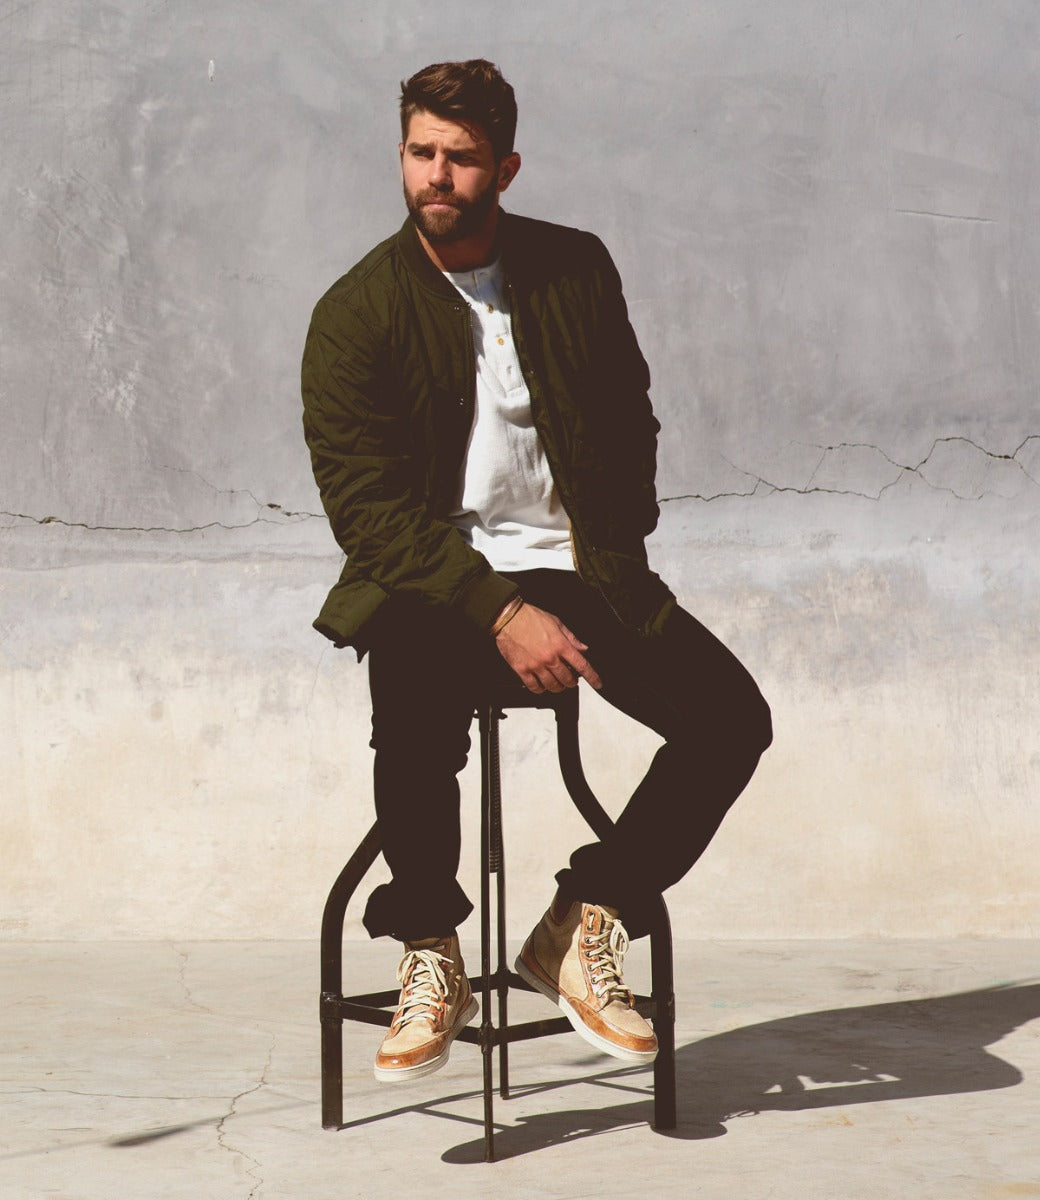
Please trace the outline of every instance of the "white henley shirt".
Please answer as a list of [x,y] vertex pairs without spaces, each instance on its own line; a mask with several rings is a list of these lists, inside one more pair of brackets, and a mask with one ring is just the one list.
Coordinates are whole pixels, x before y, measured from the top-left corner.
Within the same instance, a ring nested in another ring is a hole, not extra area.
[[569,519],[560,501],[542,444],[533,423],[530,394],[520,368],[513,337],[504,274],[500,259],[490,265],[470,271],[445,274],[470,307],[477,371],[475,414],[460,479],[456,505],[450,519],[496,571],[517,571],[546,567],[573,571]]

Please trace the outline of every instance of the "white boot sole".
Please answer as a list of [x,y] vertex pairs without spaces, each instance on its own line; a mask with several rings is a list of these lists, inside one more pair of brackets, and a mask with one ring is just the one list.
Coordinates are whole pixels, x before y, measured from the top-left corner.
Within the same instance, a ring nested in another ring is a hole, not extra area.
[[641,1065],[652,1063],[656,1058],[658,1051],[639,1051],[619,1046],[598,1034],[587,1026],[566,998],[529,969],[521,956],[515,960],[515,968],[518,975],[558,1007],[567,1018],[575,1031],[589,1044],[601,1052],[626,1062]]
[[382,1068],[374,1065],[374,1076],[380,1083],[407,1083],[434,1073],[446,1065],[449,1059],[452,1043],[461,1031],[475,1018],[479,1011],[479,1005],[476,997],[471,996],[470,1003],[453,1028],[443,1052],[436,1058],[409,1068]]

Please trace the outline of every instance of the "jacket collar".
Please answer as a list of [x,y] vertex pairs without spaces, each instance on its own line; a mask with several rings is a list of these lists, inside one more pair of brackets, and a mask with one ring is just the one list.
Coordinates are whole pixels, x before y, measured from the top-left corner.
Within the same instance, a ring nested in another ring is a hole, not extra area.
[[[458,292],[429,258],[420,240],[410,215],[405,220],[397,236],[400,252],[407,267],[425,287],[444,299],[458,300]],[[514,239],[514,218],[500,208],[498,239],[501,254],[507,265],[511,257],[510,249]]]

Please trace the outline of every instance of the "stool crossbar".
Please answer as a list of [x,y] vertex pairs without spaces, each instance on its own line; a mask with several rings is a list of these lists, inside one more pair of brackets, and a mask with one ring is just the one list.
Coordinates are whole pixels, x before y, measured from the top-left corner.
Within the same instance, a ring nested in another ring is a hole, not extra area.
[[[493,1054],[499,1049],[499,1095],[509,1099],[508,1044],[573,1030],[564,1016],[508,1024],[508,990],[533,991],[529,984],[507,966],[505,869],[502,826],[499,727],[507,708],[551,708],[555,714],[559,763],[565,787],[583,818],[600,838],[613,826],[589,785],[581,763],[578,730],[578,689],[557,693],[531,694],[518,685],[498,687],[482,698],[477,707],[481,763],[481,883],[480,910],[481,972],[470,979],[471,988],[482,997],[480,1026],[463,1028],[455,1041],[478,1045],[483,1053],[484,1161],[494,1161]],[[329,893],[322,919],[320,1017],[321,1023],[322,1125],[329,1130],[343,1125],[343,1073],[342,1022],[347,1019],[389,1028],[399,996],[399,988],[344,996],[342,989],[342,937],[346,906],[380,852],[379,828],[373,825],[344,867]],[[633,997],[638,1012],[652,1019],[660,1048],[654,1063],[654,1129],[674,1129],[676,1122],[673,970],[670,925],[664,899],[659,900],[651,930],[651,994]],[[495,965],[492,969],[491,875],[495,875]],[[492,1020],[494,995],[497,1023]]]

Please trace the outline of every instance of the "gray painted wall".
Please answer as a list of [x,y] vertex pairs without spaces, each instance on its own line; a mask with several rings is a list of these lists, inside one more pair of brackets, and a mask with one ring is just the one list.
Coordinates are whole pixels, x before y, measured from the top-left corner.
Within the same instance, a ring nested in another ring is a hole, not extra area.
[[[298,362],[311,306],[326,285],[401,221],[395,105],[398,81],[431,60],[486,54],[518,90],[523,168],[507,199],[514,210],[595,229],[615,252],[662,416],[661,521],[651,554],[683,600],[746,659],[774,705],[778,740],[702,863],[670,896],[682,935],[1036,934],[1038,630],[1036,523],[1040,510],[1040,156],[1037,139],[1040,13],[1033,0],[708,3],[482,5],[455,4],[138,4],[8,6],[0,52],[0,323],[0,653],[3,662],[0,928],[10,937],[313,936],[324,892],[369,816],[365,673],[308,628],[339,561],[317,499],[299,429]],[[521,714],[508,724],[510,760],[526,767],[508,827],[517,932],[544,907],[552,873],[581,830],[562,803],[543,723]],[[584,737],[591,775],[616,810],[655,742],[589,697]]]

